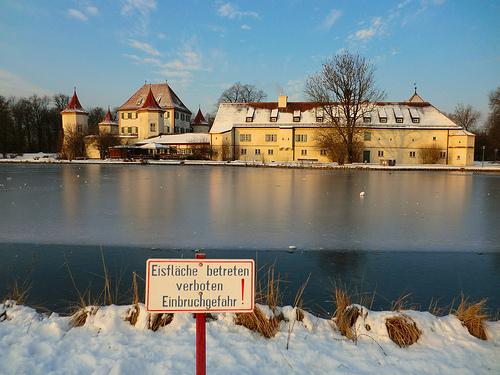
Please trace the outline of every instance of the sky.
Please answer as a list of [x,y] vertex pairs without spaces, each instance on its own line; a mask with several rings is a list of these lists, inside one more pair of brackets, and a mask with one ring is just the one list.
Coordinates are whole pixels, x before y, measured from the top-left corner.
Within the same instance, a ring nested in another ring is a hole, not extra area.
[[75,85],[83,107],[122,105],[144,82],[161,82],[166,80],[193,113],[200,105],[203,112],[214,111],[216,102],[222,91],[236,81],[252,84],[265,91],[269,100],[275,101],[280,93],[288,95],[290,101],[305,100],[304,83],[309,76],[319,71],[326,59],[345,50],[364,56],[375,65],[377,87],[384,90],[388,101],[404,101],[412,94],[415,82],[421,96],[445,112],[451,112],[457,103],[471,104],[482,112],[484,118],[488,110],[488,94],[500,84],[500,0],[461,1],[445,0],[354,1],[290,0],[219,1],[201,0],[0,0],[0,96],[64,93],[70,95]]

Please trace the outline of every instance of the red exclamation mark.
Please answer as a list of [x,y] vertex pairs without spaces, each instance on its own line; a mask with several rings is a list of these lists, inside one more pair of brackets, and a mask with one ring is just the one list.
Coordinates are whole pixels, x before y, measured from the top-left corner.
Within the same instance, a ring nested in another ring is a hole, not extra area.
[[241,279],[241,289],[242,301],[242,305],[244,302],[243,303],[244,298],[244,288],[245,280],[243,279]]

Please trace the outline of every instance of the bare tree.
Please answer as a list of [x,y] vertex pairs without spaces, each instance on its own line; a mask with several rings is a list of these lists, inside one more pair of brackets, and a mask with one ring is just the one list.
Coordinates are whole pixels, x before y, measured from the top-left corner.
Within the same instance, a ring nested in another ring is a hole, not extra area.
[[[337,130],[331,127],[323,127],[318,129],[315,140],[318,147],[326,151],[326,154],[329,160],[333,162],[337,162],[339,165],[343,165],[348,159],[347,149],[342,138]],[[363,142],[356,140],[353,143],[353,160],[361,160],[362,152],[364,146]]]
[[377,102],[381,101],[385,96],[384,92],[377,89],[375,84],[374,67],[367,59],[359,55],[344,52],[329,59],[324,63],[321,71],[307,79],[305,92],[311,101],[317,102],[323,113],[325,132],[332,132],[332,139],[339,138],[345,149],[348,163],[356,162],[356,146],[360,133],[363,129],[360,125],[365,114],[373,110]]
[[59,94],[55,94],[52,98],[56,109],[60,112],[65,109],[65,108],[68,104],[70,99],[70,97],[64,94],[60,93]]
[[474,110],[472,106],[460,103],[456,105],[453,113],[449,114],[449,116],[456,124],[460,126],[464,129],[468,131],[473,131],[480,117],[480,111]]
[[241,84],[241,82],[236,82],[222,93],[218,101],[218,104],[223,103],[237,103],[260,102],[268,96],[263,91],[258,89],[254,86],[249,84]]
[[95,146],[99,151],[101,160],[102,159],[106,159],[109,155],[109,148],[120,144],[120,139],[116,136],[109,133],[97,133],[99,134],[94,137]]
[[101,120],[105,117],[106,111],[101,107],[94,107],[89,110],[88,120],[88,124],[89,134],[98,134],[99,132],[98,125]]
[[424,164],[436,164],[438,163],[440,159],[441,151],[439,147],[436,145],[432,144],[426,146],[420,150],[419,154],[421,163]]

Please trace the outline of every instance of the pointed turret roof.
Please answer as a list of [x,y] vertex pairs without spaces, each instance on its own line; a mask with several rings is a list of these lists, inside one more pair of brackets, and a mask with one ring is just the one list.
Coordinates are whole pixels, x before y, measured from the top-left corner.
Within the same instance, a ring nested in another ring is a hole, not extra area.
[[202,113],[200,107],[195,117],[191,123],[191,125],[208,125],[208,123],[204,117]]
[[150,89],[151,90],[158,105],[164,109],[173,109],[181,111],[188,114],[192,114],[189,110],[166,82],[164,83],[145,84],[138,89],[124,104],[117,109],[120,110],[136,110],[140,109],[145,101]]
[[117,122],[113,120],[112,115],[110,111],[110,107],[108,105],[108,110],[105,116],[101,122],[100,121],[99,125],[117,125]]
[[76,92],[76,88],[75,87],[73,95],[70,100],[68,104],[62,112],[74,112],[87,113],[83,108],[81,105]]
[[151,89],[149,86],[149,90],[145,100],[140,108],[140,109],[157,110],[162,110],[155,98]]

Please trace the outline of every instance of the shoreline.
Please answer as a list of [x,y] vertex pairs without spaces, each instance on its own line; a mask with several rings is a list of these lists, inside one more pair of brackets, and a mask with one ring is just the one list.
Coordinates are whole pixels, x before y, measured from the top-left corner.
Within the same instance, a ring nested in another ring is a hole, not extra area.
[[199,160],[156,160],[136,161],[112,160],[108,159],[104,160],[96,159],[75,160],[71,161],[67,160],[59,160],[52,158],[41,158],[37,160],[33,159],[0,159],[0,164],[72,164],[83,165],[87,164],[94,165],[160,165],[211,166],[238,167],[273,168],[333,170],[366,170],[389,171],[435,171],[475,172],[500,173],[500,163],[494,165],[490,162],[485,163],[484,168],[479,164],[468,166],[430,165],[407,165],[385,166],[374,164],[369,164],[357,163],[341,165],[334,163],[304,162],[287,162],[265,163],[253,161],[221,161]]

